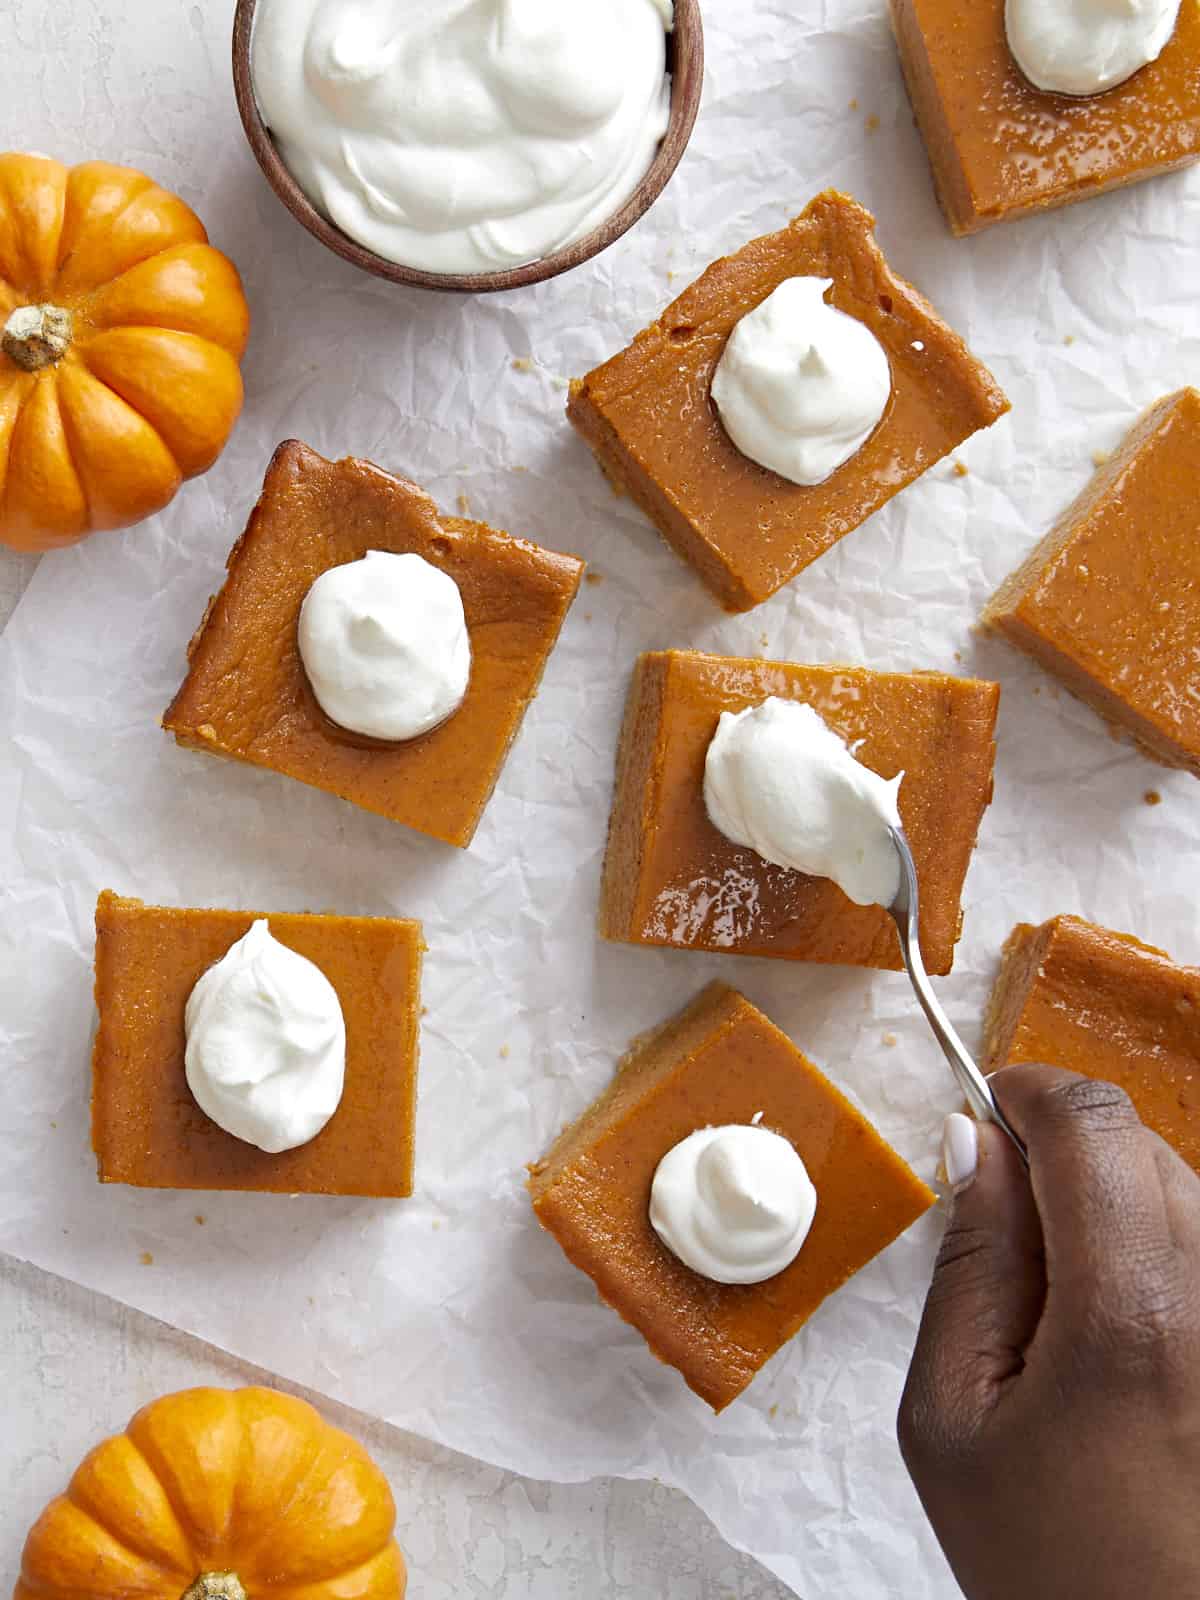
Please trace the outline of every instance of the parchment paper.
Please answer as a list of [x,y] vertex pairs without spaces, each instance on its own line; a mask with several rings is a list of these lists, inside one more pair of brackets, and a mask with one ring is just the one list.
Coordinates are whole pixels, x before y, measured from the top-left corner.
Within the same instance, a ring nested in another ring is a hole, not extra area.
[[[522,1169],[605,1083],[624,1045],[719,974],[739,985],[829,1071],[927,1176],[942,1116],[956,1097],[901,977],[606,947],[592,932],[618,722],[634,653],[665,646],[982,673],[1005,684],[996,796],[969,881],[960,963],[940,992],[973,1042],[1001,943],[1016,920],[1076,911],[1200,960],[1194,895],[1200,829],[1194,780],[1153,769],[1019,657],[970,633],[978,608],[1148,402],[1200,374],[1194,295],[1200,184],[1177,178],[962,243],[943,230],[880,1],[708,0],[709,79],[700,127],[681,172],[649,220],[592,266],[535,291],[472,302],[398,291],[358,275],[300,232],[267,191],[241,142],[226,76],[228,7],[80,4],[66,9],[20,0],[8,22],[18,45],[60,65],[23,81],[21,122],[5,136],[74,159],[99,152],[145,165],[195,203],[244,271],[255,314],[246,415],[219,466],[146,527],[46,559],[0,643],[0,1054],[0,1246],[409,1429],[542,1479],[656,1475],[686,1489],[727,1535],[807,1597],[954,1594],[893,1446],[893,1416],[940,1225],[933,1215],[837,1296],[719,1423],[652,1357],[533,1223]],[[593,568],[471,853],[459,854],[280,778],[177,750],[156,724],[183,671],[184,647],[248,512],[273,445],[287,435],[409,473],[455,507],[589,559]],[[884,247],[995,369],[1016,412],[924,480],[763,609],[730,621],[606,482],[563,420],[564,382],[616,349],[710,258],[778,225],[827,184],[843,186],[877,211]],[[417,1197],[405,1204],[101,1190],[86,1141],[93,905],[105,885],[158,902],[421,916],[428,937]]]

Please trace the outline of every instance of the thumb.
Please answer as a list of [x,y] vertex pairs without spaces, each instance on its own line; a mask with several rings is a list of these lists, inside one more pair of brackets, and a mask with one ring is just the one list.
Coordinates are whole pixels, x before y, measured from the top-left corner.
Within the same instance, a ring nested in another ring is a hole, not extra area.
[[1023,1371],[1024,1353],[1039,1324],[1046,1293],[1043,1234],[1028,1175],[1016,1150],[998,1127],[978,1124],[958,1113],[946,1120],[945,1167],[955,1191],[900,1411],[900,1441],[908,1463],[963,1450],[986,1424],[1009,1382]]

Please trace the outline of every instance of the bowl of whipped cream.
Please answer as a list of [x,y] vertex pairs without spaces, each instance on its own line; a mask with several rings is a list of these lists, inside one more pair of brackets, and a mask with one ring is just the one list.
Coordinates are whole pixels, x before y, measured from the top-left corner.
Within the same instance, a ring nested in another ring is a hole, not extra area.
[[703,32],[698,0],[238,0],[232,43],[238,108],[252,149],[272,188],[302,224],[330,249],[370,273],[401,284],[468,293],[517,288],[556,276],[594,257],[633,226],[661,194],[686,150],[698,111],[703,81]]

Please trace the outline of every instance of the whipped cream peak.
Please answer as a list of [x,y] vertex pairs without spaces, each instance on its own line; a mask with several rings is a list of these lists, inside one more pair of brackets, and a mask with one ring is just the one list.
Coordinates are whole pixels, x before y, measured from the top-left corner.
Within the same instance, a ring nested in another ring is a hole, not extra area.
[[1093,96],[1117,87],[1160,56],[1176,30],[1181,0],[1006,0],[1006,26],[1010,48],[1020,69],[1034,86],[1044,91],[1071,96]]
[[259,919],[196,983],[185,1006],[185,1074],[190,1091],[203,1112],[226,1132],[271,1154],[302,1146],[317,1135],[337,1110],[343,1093],[346,1049],[345,1021],[336,991],[316,965],[273,938],[266,919]]
[[327,570],[313,583],[301,607],[297,645],[317,702],[335,724],[362,735],[392,742],[414,739],[440,725],[459,709],[466,695],[471,672],[471,646],[461,594],[453,578],[418,555],[369,551],[362,559]]
[[672,1149],[660,1163],[652,1183],[650,1222],[666,1247],[695,1272],[719,1284],[761,1283],[783,1271],[796,1258],[811,1228],[818,1199],[802,1159],[788,1140],[756,1123],[698,1130]]
[[710,820],[732,843],[752,849],[767,862],[814,876],[830,878],[857,904],[891,906],[900,890],[900,859],[889,829],[900,827],[898,796],[904,774],[886,780],[858,762],[846,743],[809,704],[773,697],[740,713],[723,713],[706,755],[704,798]]
[[824,481],[862,448],[886,412],[891,393],[891,368],[884,349],[866,325],[831,305],[826,298],[833,280],[799,275],[788,279],[734,327],[713,377],[712,396],[723,425],[736,447],[750,459],[794,483],[811,486]]
[[602,224],[628,201],[652,163],[671,116],[665,45],[674,17],[670,0],[437,0],[258,0],[252,44],[252,74],[256,99],[287,166],[310,198],[345,233],[389,260],[429,272],[474,274],[503,269],[545,257]]

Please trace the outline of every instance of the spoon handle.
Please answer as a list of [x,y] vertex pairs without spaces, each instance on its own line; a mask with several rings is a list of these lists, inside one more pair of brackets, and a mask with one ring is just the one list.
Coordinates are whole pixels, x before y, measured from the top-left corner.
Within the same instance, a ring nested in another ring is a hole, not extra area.
[[890,909],[897,925],[904,963],[918,1000],[956,1078],[970,1109],[979,1120],[995,1123],[1009,1138],[1028,1167],[1029,1157],[1024,1142],[1005,1116],[988,1081],[966,1049],[939,1002],[926,972],[919,937],[919,891],[915,865],[907,839],[903,832],[893,828],[892,833],[901,861],[901,885],[897,898]]

